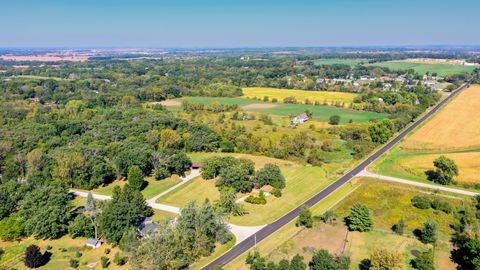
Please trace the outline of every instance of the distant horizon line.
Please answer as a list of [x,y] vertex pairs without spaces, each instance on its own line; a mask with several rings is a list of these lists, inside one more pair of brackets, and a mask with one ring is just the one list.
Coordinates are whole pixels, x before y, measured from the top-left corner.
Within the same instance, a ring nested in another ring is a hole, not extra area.
[[11,49],[156,49],[171,50],[180,49],[185,50],[192,49],[201,50],[216,49],[214,50],[228,49],[232,50],[237,49],[311,49],[334,48],[350,49],[361,48],[372,48],[395,49],[416,49],[447,48],[451,49],[458,48],[471,48],[480,49],[480,44],[428,44],[424,45],[329,45],[307,46],[298,45],[284,46],[281,45],[277,46],[247,46],[249,45],[241,46],[151,46],[133,45],[129,46],[103,45],[73,46],[66,45],[62,46],[0,46],[0,50]]

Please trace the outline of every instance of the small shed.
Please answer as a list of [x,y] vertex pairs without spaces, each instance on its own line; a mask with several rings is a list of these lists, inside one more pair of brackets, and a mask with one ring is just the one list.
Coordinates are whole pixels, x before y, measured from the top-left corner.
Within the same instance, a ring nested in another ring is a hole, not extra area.
[[265,185],[261,187],[260,190],[264,192],[265,196],[266,195],[272,194],[270,193],[272,192],[274,188],[270,185]]
[[102,242],[98,239],[92,238],[88,238],[86,241],[86,246],[89,247],[93,248],[94,249],[101,247]]
[[203,165],[201,162],[192,162],[191,169],[201,169]]

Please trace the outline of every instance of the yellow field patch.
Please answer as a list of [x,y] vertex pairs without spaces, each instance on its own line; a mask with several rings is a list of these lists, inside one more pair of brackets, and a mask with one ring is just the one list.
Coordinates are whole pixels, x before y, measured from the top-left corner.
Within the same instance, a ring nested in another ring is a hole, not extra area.
[[[459,176],[454,179],[459,182],[472,183],[480,183],[480,152],[468,152],[466,153],[460,153],[442,154],[455,161],[459,168]],[[441,155],[439,154],[432,154],[430,155],[421,155],[409,158],[401,159],[397,160],[397,164],[408,172],[418,176],[425,176],[425,171],[429,169],[433,169],[433,161]]]
[[353,102],[353,99],[358,95],[351,93],[338,92],[316,91],[297,90],[291,89],[268,88],[256,87],[250,88],[243,88],[244,98],[253,98],[262,99],[267,96],[271,102],[272,98],[276,98],[279,102],[283,102],[284,99],[288,97],[295,97],[298,103],[305,103],[306,98],[307,99],[312,102],[317,101],[321,103],[326,102],[330,104],[337,102],[343,102],[347,105]]
[[458,149],[470,147],[480,146],[480,85],[475,85],[465,90],[442,110],[411,136],[401,145],[402,148],[407,149],[438,150]]

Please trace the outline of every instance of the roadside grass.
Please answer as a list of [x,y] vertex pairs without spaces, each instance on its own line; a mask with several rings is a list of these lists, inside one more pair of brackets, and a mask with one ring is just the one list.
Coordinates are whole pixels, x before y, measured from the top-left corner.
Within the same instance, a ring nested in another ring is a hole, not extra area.
[[373,66],[386,67],[392,70],[401,70],[414,69],[418,73],[422,75],[426,74],[427,72],[432,73],[436,73],[440,76],[444,76],[461,73],[471,72],[476,68],[472,66],[466,66],[450,64],[445,63],[439,64],[417,63],[404,61],[389,61],[387,62],[381,62],[369,64],[366,65]]
[[232,234],[233,238],[230,241],[223,245],[218,243],[216,244],[214,253],[207,257],[203,257],[189,266],[189,269],[195,270],[199,270],[200,269],[204,266],[211,262],[232,248],[235,244],[236,240],[234,236]]
[[[404,217],[407,226],[405,231],[405,235],[414,237],[413,231],[422,227],[424,222],[428,220],[433,220],[438,224],[439,234],[439,239],[448,241],[453,230],[450,226],[456,221],[452,214],[447,214],[443,212],[432,209],[419,209],[411,205],[411,200],[415,195],[424,194],[434,194],[416,187],[395,183],[387,182],[379,180],[365,178],[360,180],[363,184],[357,190],[348,196],[339,204],[334,209],[341,220],[348,215],[351,206],[358,202],[366,205],[371,211],[374,218],[374,229],[380,231],[391,232],[392,226]],[[458,197],[439,195],[442,200],[448,201],[454,207],[461,206],[465,197]]]
[[[276,106],[264,107],[260,106],[258,107],[250,106],[244,111],[266,114],[273,116],[286,117],[283,121],[284,124],[288,124],[290,120],[290,117],[298,115],[308,110],[313,113],[312,119],[324,122],[328,122],[331,115],[339,115],[341,118],[340,124],[345,124],[350,121],[358,123],[374,120],[388,118],[388,114],[379,113],[364,111],[359,111],[345,108],[341,108],[330,106],[319,105],[289,104],[277,103]],[[257,104],[273,104],[265,102],[243,98],[226,98],[204,97],[184,97],[176,100],[180,101],[185,100],[189,100],[195,103],[210,104],[216,102],[220,104],[226,104],[230,105],[235,104],[241,107],[243,106]],[[175,112],[181,111],[181,106],[169,106],[168,109]]]
[[269,102],[275,97],[279,103],[283,103],[283,100],[288,97],[295,97],[298,102],[304,104],[306,99],[307,99],[311,102],[317,101],[322,103],[326,102],[329,104],[333,104],[336,102],[344,102],[348,104],[352,103],[357,94],[342,92],[317,91],[313,91],[290,89],[271,88],[259,87],[251,87],[242,89],[244,94],[242,97],[252,99],[259,99],[263,100],[264,97],[268,97]]
[[[0,268],[11,269],[28,269],[23,262],[23,255],[27,247],[32,244],[38,245],[44,253],[47,246],[53,247],[50,251],[52,255],[48,263],[40,268],[39,269],[55,270],[60,269],[70,269],[69,262],[71,258],[78,259],[80,263],[79,269],[101,269],[100,258],[103,256],[107,256],[110,260],[109,269],[126,269],[129,267],[128,263],[123,266],[118,266],[113,263],[113,256],[120,250],[107,244],[103,244],[101,248],[97,249],[92,249],[85,246],[85,238],[77,238],[73,239],[67,236],[61,237],[63,238],[52,240],[37,240],[33,238],[29,238],[25,239],[20,242],[6,242],[0,241],[0,246],[5,252],[0,261]],[[110,248],[111,252],[108,255],[104,253],[105,248]],[[80,259],[75,256],[77,251],[82,253]],[[87,267],[89,263],[93,267]]]
[[[438,211],[417,209],[410,205],[410,200],[414,195],[425,193],[423,189],[365,178],[359,179],[357,178],[346,184],[311,209],[314,216],[319,216],[331,207],[338,215],[337,224],[333,226],[316,221],[313,229],[304,229],[295,226],[295,220],[289,223],[258,244],[257,248],[261,255],[277,262],[284,258],[290,259],[297,253],[305,257],[308,262],[314,249],[323,248],[337,254],[343,252],[352,258],[351,269],[358,269],[361,261],[368,258],[375,248],[386,248],[393,251],[401,252],[404,257],[404,264],[403,269],[412,269],[410,262],[413,257],[411,250],[423,251],[433,247],[429,245],[425,245],[415,238],[411,232],[402,236],[391,233],[391,226],[402,217],[407,219],[407,231],[421,227],[425,219],[432,219],[439,224],[440,236],[439,241],[435,247],[435,263],[439,269],[455,269],[454,265],[449,259],[451,247],[449,243],[450,235],[452,231],[448,225],[454,221],[453,217]],[[361,202],[367,205],[372,211],[375,223],[374,231],[364,233],[350,231],[346,237],[346,228],[343,222],[343,217],[347,215],[350,208],[355,202]],[[224,269],[249,269],[245,262],[248,251],[227,265]],[[458,205],[462,203],[461,199],[442,197],[453,205]]]
[[[262,241],[258,243],[256,247],[262,256],[266,256],[275,251],[286,242],[293,238],[301,232],[303,228],[295,226],[296,220],[293,220]],[[355,189],[358,185],[349,183],[344,185],[331,194],[326,198],[311,208],[312,212],[317,215],[323,213],[334,205],[345,196]],[[253,248],[244,253],[228,264],[226,265],[225,269],[249,269],[245,262],[248,252],[252,252]],[[285,249],[281,252],[285,253]]]

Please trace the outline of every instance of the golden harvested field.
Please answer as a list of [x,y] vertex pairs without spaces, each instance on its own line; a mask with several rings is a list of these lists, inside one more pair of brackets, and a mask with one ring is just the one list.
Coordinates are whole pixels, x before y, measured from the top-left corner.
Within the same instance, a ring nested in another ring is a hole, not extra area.
[[[459,175],[455,178],[457,182],[474,183],[480,183],[480,152],[467,152],[463,153],[457,153],[441,154],[455,161],[459,168]],[[425,171],[429,169],[433,169],[433,161],[440,156],[438,154],[431,154],[427,155],[420,155],[408,158],[398,160],[397,165],[410,173],[421,177],[425,175]]]
[[296,98],[299,103],[304,103],[306,99],[310,100],[312,102],[317,101],[323,103],[325,101],[329,104],[337,102],[343,102],[347,105],[353,102],[353,100],[357,95],[352,93],[337,92],[315,91],[311,91],[288,89],[254,87],[251,88],[243,88],[244,98],[252,98],[263,99],[266,95],[269,99],[270,102],[272,98],[277,98],[278,102],[283,102],[284,98],[290,97],[292,96]]
[[407,150],[450,150],[480,146],[480,85],[475,85],[464,91],[449,104],[410,137],[400,146]]

